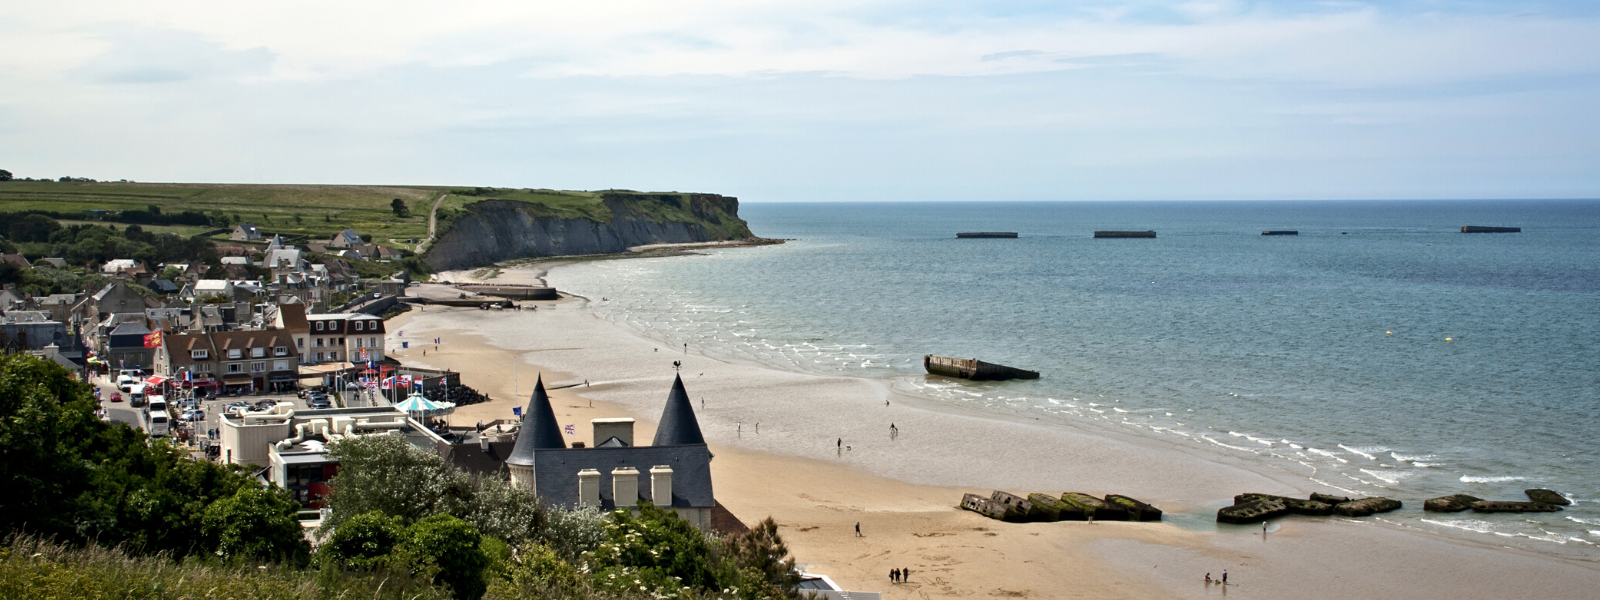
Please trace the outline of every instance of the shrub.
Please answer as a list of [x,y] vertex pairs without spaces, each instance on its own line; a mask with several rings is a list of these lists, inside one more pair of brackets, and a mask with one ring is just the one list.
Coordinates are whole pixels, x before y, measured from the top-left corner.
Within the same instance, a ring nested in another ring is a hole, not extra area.
[[303,530],[296,518],[299,506],[281,487],[268,489],[254,486],[246,486],[240,488],[233,496],[212,502],[206,509],[202,524],[204,534],[215,548],[215,554],[227,560],[259,560],[303,564],[309,553],[309,546],[304,537]]
[[406,529],[399,519],[375,511],[358,515],[347,520],[333,532],[319,550],[319,556],[325,563],[351,569],[373,569],[386,566],[391,553],[405,539]]
[[451,515],[439,514],[422,519],[411,527],[405,540],[398,549],[406,555],[419,570],[434,572],[434,582],[448,585],[458,600],[477,599],[482,597],[487,588],[485,570],[490,562],[482,547],[482,538],[477,529],[470,524]]

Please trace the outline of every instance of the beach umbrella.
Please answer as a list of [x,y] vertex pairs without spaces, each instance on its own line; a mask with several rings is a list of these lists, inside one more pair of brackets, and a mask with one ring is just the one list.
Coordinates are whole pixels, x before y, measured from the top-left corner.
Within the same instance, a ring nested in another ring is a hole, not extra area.
[[448,402],[435,402],[428,399],[419,392],[415,392],[394,407],[408,413],[418,413],[430,416],[438,416],[453,413],[456,404]]

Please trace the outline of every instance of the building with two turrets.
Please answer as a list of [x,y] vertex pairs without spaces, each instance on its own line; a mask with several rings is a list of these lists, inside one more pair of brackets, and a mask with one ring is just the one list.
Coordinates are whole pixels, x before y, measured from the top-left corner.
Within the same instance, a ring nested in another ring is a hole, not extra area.
[[540,378],[526,409],[519,434],[506,462],[513,484],[526,488],[547,503],[568,508],[592,505],[604,510],[634,506],[643,500],[673,511],[701,529],[711,529],[715,503],[710,472],[711,455],[680,377],[675,379],[653,440],[649,446],[635,446],[632,419],[594,419],[594,448],[568,447]]

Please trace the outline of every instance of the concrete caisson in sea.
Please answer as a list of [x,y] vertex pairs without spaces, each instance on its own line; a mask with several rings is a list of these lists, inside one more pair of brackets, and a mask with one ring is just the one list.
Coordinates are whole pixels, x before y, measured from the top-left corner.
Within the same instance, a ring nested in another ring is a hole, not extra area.
[[956,234],[956,238],[1018,238],[1018,232],[961,232]]
[[1298,236],[1298,230],[1264,230],[1261,235],[1266,236]]
[[1480,226],[1461,226],[1461,233],[1512,233],[1521,232],[1521,227],[1502,227]]
[[1039,379],[1039,372],[988,363],[974,359],[962,359],[925,355],[924,362],[925,369],[931,374],[973,380]]
[[1156,238],[1156,232],[1152,230],[1148,231],[1095,231],[1093,237],[1096,238]]

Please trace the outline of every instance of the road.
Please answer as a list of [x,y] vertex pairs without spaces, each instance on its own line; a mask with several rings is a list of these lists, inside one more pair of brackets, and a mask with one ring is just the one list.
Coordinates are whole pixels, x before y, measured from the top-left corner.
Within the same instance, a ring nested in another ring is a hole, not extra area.
[[422,254],[436,237],[437,211],[448,194],[444,193],[438,197],[430,210],[429,225],[429,233],[428,238],[416,246],[416,254]]

